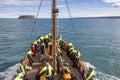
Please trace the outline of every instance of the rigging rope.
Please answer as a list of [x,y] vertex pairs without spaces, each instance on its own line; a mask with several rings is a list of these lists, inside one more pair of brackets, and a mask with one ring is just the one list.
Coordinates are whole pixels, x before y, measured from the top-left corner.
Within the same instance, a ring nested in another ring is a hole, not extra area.
[[[31,43],[32,40],[32,34],[33,34],[33,31],[37,22],[37,18],[38,18],[39,12],[41,8],[41,5],[42,5],[42,0],[40,0],[39,6],[37,11],[37,13],[35,18],[35,20],[33,24],[33,27],[32,27],[31,34],[30,34],[30,38],[29,39],[30,41],[28,41],[29,43],[31,45],[30,43]],[[26,55],[26,54],[25,54]],[[26,56],[25,56],[26,57]]]
[[66,5],[68,10],[68,12],[70,19],[72,26],[73,27],[74,27],[74,23],[72,17],[70,10],[68,3],[68,2],[69,1],[65,0]]
[[36,15],[35,20],[33,24],[33,25],[30,37],[30,43],[32,41],[32,37],[33,31],[37,22],[37,19],[41,8],[42,2],[42,0],[41,0],[39,4],[38,10]]

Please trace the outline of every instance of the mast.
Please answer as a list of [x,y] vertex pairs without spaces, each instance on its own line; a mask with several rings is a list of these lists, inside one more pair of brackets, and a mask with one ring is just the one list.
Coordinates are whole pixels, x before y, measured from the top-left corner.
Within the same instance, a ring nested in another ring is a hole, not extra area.
[[53,52],[54,56],[53,67],[53,73],[55,76],[56,72],[56,22],[57,24],[56,17],[56,13],[58,13],[58,9],[56,7],[56,0],[52,0],[52,29],[53,43]]

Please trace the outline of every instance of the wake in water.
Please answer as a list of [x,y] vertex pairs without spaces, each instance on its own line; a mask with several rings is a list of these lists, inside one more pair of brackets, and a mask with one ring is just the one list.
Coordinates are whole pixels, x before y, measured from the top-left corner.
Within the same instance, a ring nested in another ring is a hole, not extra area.
[[[5,71],[4,72],[0,72],[0,80],[12,80],[13,76],[18,73],[16,73],[17,67],[18,64],[15,65],[9,68]],[[120,79],[114,76],[100,72],[101,71],[97,71],[97,74],[95,79],[93,80],[120,80]],[[84,62],[84,63],[87,68],[91,67],[95,69],[96,69],[94,66],[87,62]]]
[[[96,76],[94,80],[120,80],[120,79],[114,76],[100,72],[101,71],[97,71],[97,72]],[[94,66],[87,62],[84,62],[84,64],[87,68],[88,70],[90,66],[91,67],[93,67],[91,68],[96,69]]]
[[13,66],[8,68],[8,69],[3,72],[0,72],[0,80],[12,80],[14,75],[18,73],[16,73],[17,67],[18,64],[17,64]]
[[114,76],[100,72],[101,71],[97,71],[97,74],[95,80],[120,80],[120,79]]

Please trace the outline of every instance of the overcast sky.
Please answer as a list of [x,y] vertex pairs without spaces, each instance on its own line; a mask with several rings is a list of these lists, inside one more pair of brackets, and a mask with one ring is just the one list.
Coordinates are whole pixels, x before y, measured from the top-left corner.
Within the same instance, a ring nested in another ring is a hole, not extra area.
[[[98,16],[120,16],[120,0],[67,0],[68,2],[72,17],[87,17],[91,16],[89,17]],[[36,15],[38,7],[40,0],[0,0],[0,18],[16,18],[20,15]],[[46,18],[51,17],[51,1],[53,0],[43,0],[43,2],[39,16],[41,18],[45,17]],[[68,16],[68,12],[65,2],[65,0],[58,0],[57,5],[57,6],[59,9],[59,16],[57,17],[68,17],[69,15]]]

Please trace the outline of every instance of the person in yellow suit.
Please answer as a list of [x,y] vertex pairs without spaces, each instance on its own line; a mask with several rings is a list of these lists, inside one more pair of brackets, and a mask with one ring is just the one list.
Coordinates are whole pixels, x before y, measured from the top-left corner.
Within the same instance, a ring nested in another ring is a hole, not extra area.
[[14,79],[12,80],[23,80],[23,78],[24,74],[22,73],[20,69],[17,69],[17,75],[14,75]]
[[40,76],[44,73],[46,73],[46,76],[47,80],[51,80],[52,78],[52,69],[51,65],[47,62],[46,64],[39,73],[39,77]]
[[65,73],[70,73],[70,70],[68,66],[68,63],[65,63],[63,67]]
[[87,80],[93,80],[93,78],[96,74],[96,71],[92,68],[90,68],[90,73],[86,79]]
[[33,61],[32,57],[33,51],[32,53],[31,49],[27,51],[26,56],[28,57],[30,66],[32,65]]

